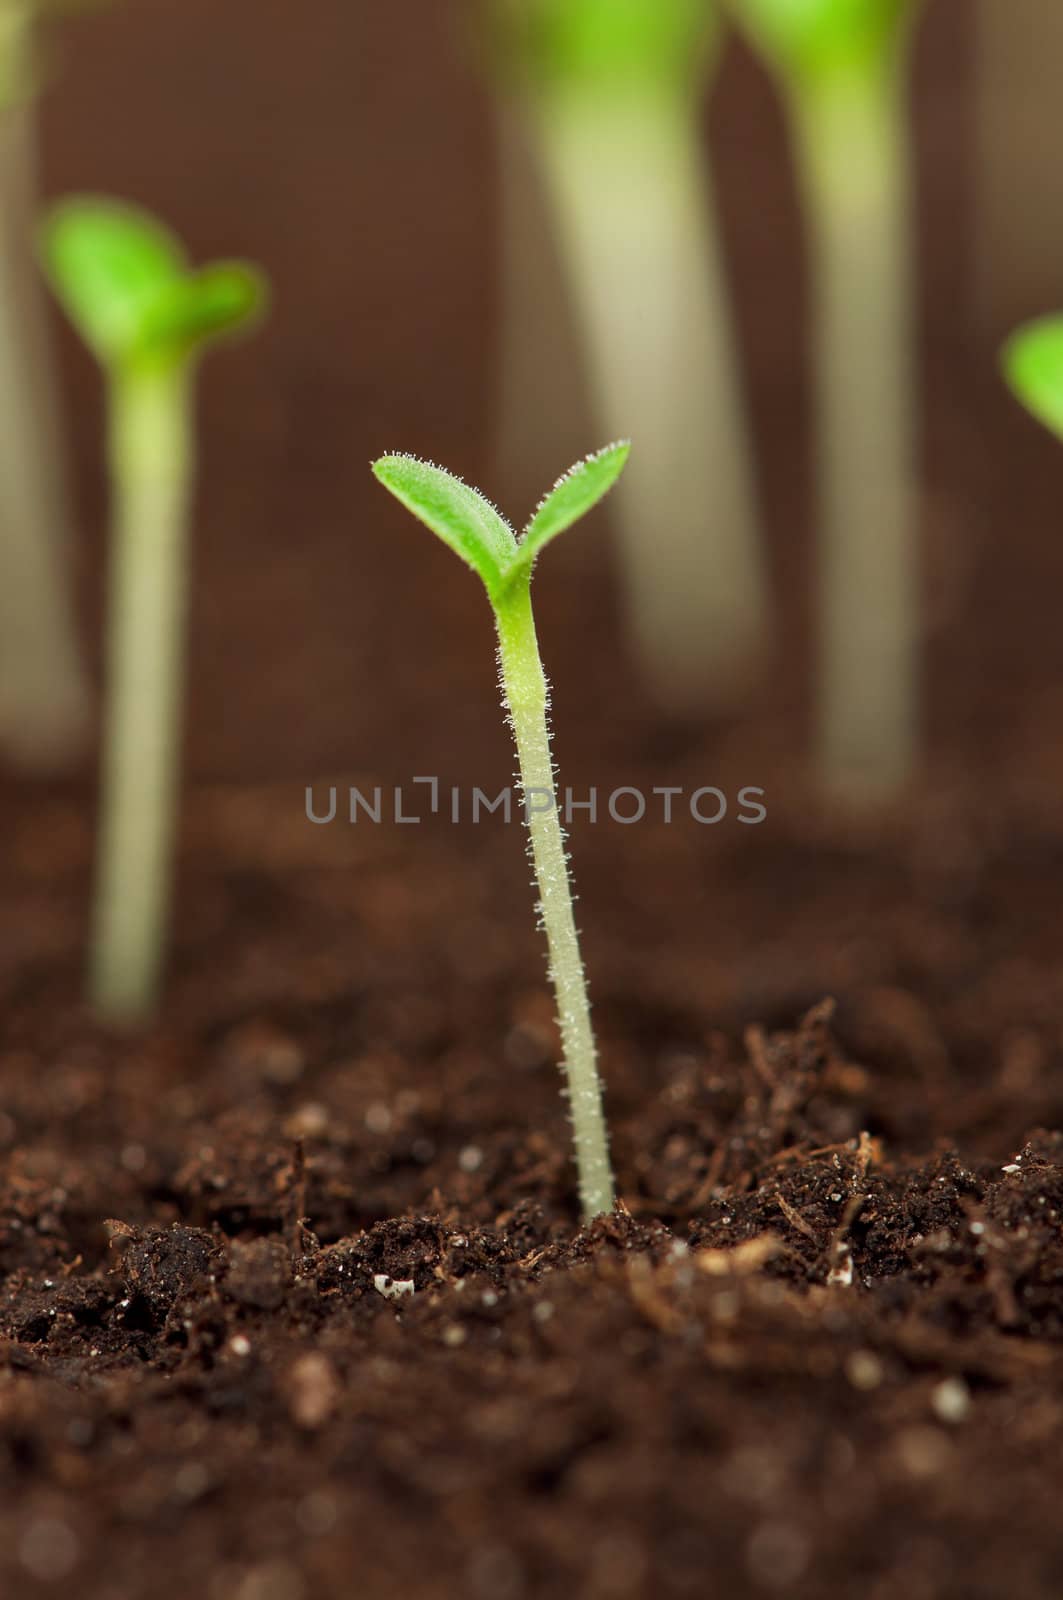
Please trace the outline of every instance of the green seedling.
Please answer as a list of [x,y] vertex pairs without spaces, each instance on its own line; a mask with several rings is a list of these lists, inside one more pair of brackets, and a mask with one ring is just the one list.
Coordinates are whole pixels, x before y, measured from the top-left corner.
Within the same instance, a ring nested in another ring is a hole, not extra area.
[[618,442],[575,466],[546,496],[520,538],[482,495],[441,469],[405,455],[385,455],[374,464],[373,473],[388,490],[480,576],[493,609],[499,645],[500,683],[516,746],[541,917],[548,944],[550,978],[556,995],[584,1218],[588,1220],[612,1208],[614,1192],[586,985],[574,915],[564,837],[559,820],[547,721],[548,689],[538,648],[530,594],[533,567],[542,549],[592,508],[616,482],[627,461],[630,445]]
[[148,215],[106,199],[71,198],[53,208],[42,231],[42,261],[56,296],[103,369],[107,384],[112,523],[108,610],[107,695],[99,849],[90,982],[91,999],[101,1014],[120,1021],[149,1013],[156,999],[168,922],[177,790],[188,533],[194,464],[192,401],[196,359],[212,340],[246,326],[261,311],[266,293],[263,275],[249,264],[222,262],[192,271],[176,238]]
[[45,307],[33,257],[33,230],[37,204],[35,105],[39,74],[37,37],[44,11],[57,8],[40,0],[0,0],[0,745],[28,770],[63,764],[77,751],[88,728],[89,694],[75,634],[70,579],[70,518]]
[[915,487],[917,446],[912,215],[906,93],[907,46],[917,0],[728,0],[734,15],[779,81],[789,115],[812,254],[811,284],[819,465],[821,654],[819,694],[819,760],[825,784],[844,795],[883,800],[899,788],[913,768],[918,746],[918,560]]
[[[626,605],[637,656],[663,707],[683,712],[735,697],[753,675],[766,647],[767,603],[747,425],[700,125],[701,100],[718,61],[718,9],[713,0],[489,0],[487,8],[497,90],[505,110],[519,109],[535,156],[583,346],[591,403],[605,432],[631,429],[639,439],[639,453],[618,492],[617,513]],[[510,320],[533,327],[539,308],[519,299],[524,274],[504,295]],[[522,266],[519,244],[503,257]],[[503,215],[521,212],[508,198]]]
[[1011,390],[1032,415],[1063,441],[1063,314],[1049,314],[1020,327],[1005,343],[1002,354],[1002,366],[1005,378]]

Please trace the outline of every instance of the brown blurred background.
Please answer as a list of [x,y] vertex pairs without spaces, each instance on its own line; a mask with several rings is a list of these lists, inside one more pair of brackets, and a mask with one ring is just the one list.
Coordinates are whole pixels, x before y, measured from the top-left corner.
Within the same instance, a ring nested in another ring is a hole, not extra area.
[[[201,422],[203,452],[192,605],[190,777],[305,776],[380,764],[402,726],[403,768],[437,770],[463,722],[475,726],[495,755],[503,748],[493,713],[489,617],[473,582],[382,499],[366,468],[377,452],[400,447],[440,460],[482,485],[515,517],[526,510],[495,464],[498,192],[494,118],[468,29],[468,9],[455,0],[403,0],[385,7],[319,0],[295,13],[283,0],[128,0],[57,29],[53,84],[43,104],[46,193],[90,188],[140,201],[172,221],[197,257],[240,252],[264,262],[275,284],[275,312],[259,338],[206,364]],[[809,534],[801,237],[782,122],[773,89],[734,39],[707,117],[753,412],[783,630],[778,649],[787,704],[802,683]],[[973,388],[993,352],[975,339],[971,264],[971,18],[964,0],[934,0],[920,34],[916,98],[925,340],[928,363],[928,494],[941,513],[931,519],[931,577],[946,608],[976,542],[984,464],[971,440]],[[602,518],[542,569],[539,610],[549,664],[561,689],[559,737],[577,723],[588,739],[639,691],[624,668],[612,586],[594,575],[609,552]],[[93,638],[104,520],[98,374],[64,331],[62,357],[75,450],[89,632]],[[541,400],[561,412],[555,471],[594,444],[558,273],[551,287],[564,362]]]
[[[499,205],[495,117],[458,0],[401,0],[386,7],[320,0],[297,11],[285,0],[128,0],[58,26],[43,120],[45,194],[93,189],[139,201],[173,222],[197,259],[237,253],[262,261],[274,281],[274,312],[255,339],[213,355],[202,371],[201,478],[195,533],[184,820],[169,1006],[211,1016],[378,983],[390,960],[418,994],[434,972],[459,995],[474,974],[503,990],[543,981],[523,856],[513,829],[313,829],[302,815],[306,783],[396,784],[422,772],[496,791],[513,772],[508,736],[498,712],[490,613],[475,581],[373,483],[368,463],[384,449],[406,449],[449,465],[520,517],[551,474],[596,444],[556,267],[546,278],[558,363],[538,403],[551,409],[559,456],[514,487],[498,468]],[[844,996],[843,1036],[876,1061],[954,1058],[993,1066],[999,1041],[1018,1016],[1060,1035],[1058,897],[1060,760],[1054,733],[1063,697],[1060,447],[1021,413],[996,376],[998,334],[1044,304],[979,305],[973,14],[967,0],[930,0],[920,28],[915,71],[924,423],[923,503],[927,686],[926,768],[897,835],[849,835],[805,784],[811,723],[813,529],[804,250],[778,98],[757,65],[733,38],[706,119],[753,418],[778,617],[773,669],[761,691],[731,719],[669,725],[657,715],[629,663],[619,619],[607,511],[552,553],[537,579],[537,608],[564,784],[764,785],[767,828],[573,828],[581,920],[603,1026],[626,1030],[631,986],[690,1032],[758,1017],[786,1021],[828,991]],[[8,840],[0,963],[11,993],[28,975],[67,1002],[80,991],[91,864],[94,766],[87,757],[79,783],[50,787],[4,774],[0,794]],[[56,317],[77,497],[82,628],[98,676],[105,509],[100,374]],[[881,990],[914,992],[919,1025],[879,1024]]]

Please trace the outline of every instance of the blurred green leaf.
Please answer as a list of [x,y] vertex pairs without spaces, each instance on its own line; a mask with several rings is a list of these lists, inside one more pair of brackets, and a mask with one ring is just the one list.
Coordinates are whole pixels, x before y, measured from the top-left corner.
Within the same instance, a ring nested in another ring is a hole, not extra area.
[[893,47],[901,28],[914,11],[917,0],[727,0],[734,15],[767,58],[784,74],[806,80],[851,71],[860,72],[874,65]]
[[1063,315],[1053,314],[1038,319],[1017,330],[1007,341],[1002,352],[1002,367],[1007,382],[1016,396],[1037,420],[1063,439]]
[[153,344],[176,343],[191,347],[243,326],[264,310],[267,294],[264,275],[257,269],[243,262],[218,262],[183,278],[171,291],[161,292],[158,299],[145,318],[145,334]]
[[496,31],[504,53],[525,73],[554,85],[571,82],[602,87],[610,83],[657,85],[691,77],[717,31],[717,0],[491,0]]
[[246,325],[266,304],[267,286],[263,273],[248,264],[223,262],[190,272],[181,244],[169,230],[144,211],[107,199],[76,197],[61,202],[50,211],[41,230],[41,261],[58,300],[103,365],[156,360],[180,360],[213,338]]

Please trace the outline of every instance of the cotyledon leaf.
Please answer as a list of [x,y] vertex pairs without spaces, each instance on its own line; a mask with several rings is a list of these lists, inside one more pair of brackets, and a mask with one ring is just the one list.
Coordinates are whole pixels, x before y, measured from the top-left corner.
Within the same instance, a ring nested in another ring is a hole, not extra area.
[[147,360],[180,360],[214,337],[244,325],[262,309],[268,294],[265,274],[249,263],[224,261],[191,271],[178,238],[148,213],[122,202],[90,196],[77,196],[58,202],[46,216],[41,232],[41,261],[58,299],[90,348],[105,367]]
[[541,502],[520,540],[515,568],[529,569],[544,546],[585,515],[610,491],[624,469],[631,451],[630,441],[620,441],[609,445],[578,462],[565,473]]
[[385,487],[480,576],[493,600],[513,580],[526,580],[541,549],[590,510],[609,491],[624,468],[631,448],[626,440],[609,446],[574,465],[544,498],[519,542],[508,524],[485,497],[448,472],[408,454],[389,454],[373,463],[374,474]]
[[447,471],[410,455],[390,453],[373,463],[373,474],[389,491],[477,573],[491,594],[496,593],[517,548],[513,530],[484,496]]

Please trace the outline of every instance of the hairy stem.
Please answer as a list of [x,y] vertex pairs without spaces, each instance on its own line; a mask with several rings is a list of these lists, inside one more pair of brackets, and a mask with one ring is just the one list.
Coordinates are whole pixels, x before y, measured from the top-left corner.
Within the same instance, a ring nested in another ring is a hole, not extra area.
[[547,718],[548,691],[537,644],[528,579],[518,580],[495,605],[498,632],[501,683],[516,743],[533,862],[539,891],[539,908],[548,946],[550,976],[556,996],[584,1219],[588,1220],[613,1208],[614,1191],[588,998],[574,915],[567,857],[558,813]]
[[169,364],[115,373],[110,392],[110,461],[114,499],[107,643],[107,692],[98,870],[90,995],[99,1012],[117,1020],[132,1020],[150,1011],[157,996],[169,914],[178,776],[188,519],[192,459],[189,374]]
[[562,91],[544,94],[537,108],[537,139],[560,245],[586,346],[592,396],[606,434],[638,440],[638,452],[616,494],[627,606],[642,666],[665,706],[682,710],[734,697],[755,670],[766,640],[766,599],[746,422],[739,387],[722,259],[715,232],[707,172],[701,159],[694,106],[688,95],[649,90],[609,97]]
[[[85,733],[88,716],[88,693],[76,641],[68,569],[68,507],[44,307],[30,248],[36,197],[33,107],[20,97],[5,103],[0,92],[0,740],[28,767],[52,765],[67,758]],[[0,56],[15,50],[19,39],[6,19],[0,30]],[[18,77],[13,64],[7,63],[7,82]],[[5,63],[0,60],[0,80],[5,80]]]
[[886,798],[909,777],[917,752],[919,615],[916,473],[916,387],[909,154],[900,59],[866,77],[800,90],[793,99],[795,126],[812,247],[813,328],[819,462],[821,654],[819,692],[819,745],[821,769],[828,786],[856,797]]

